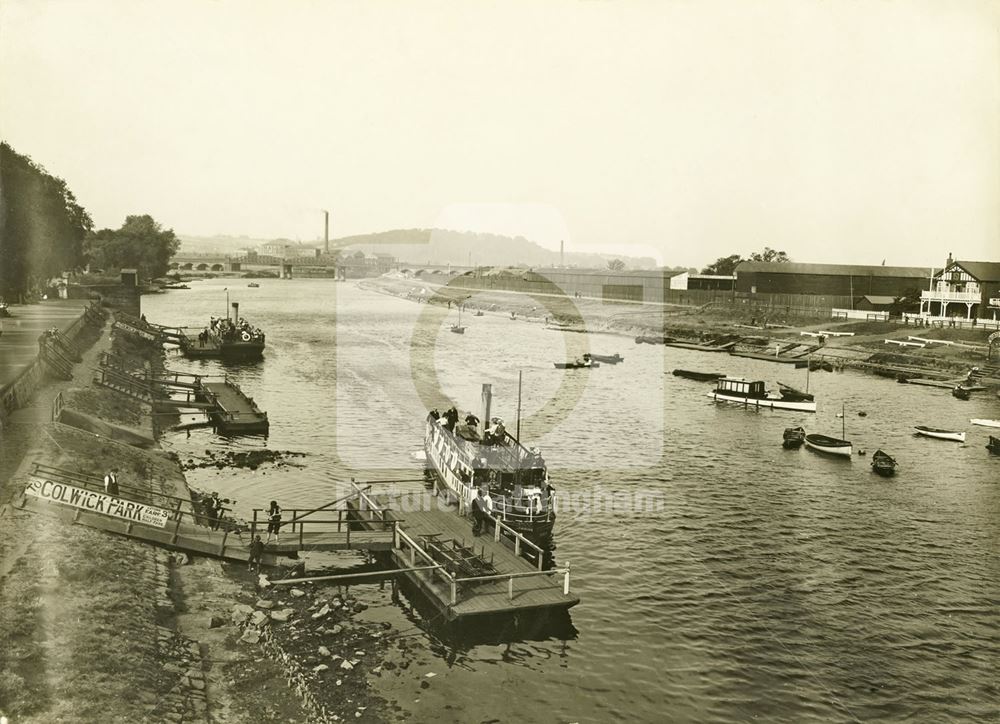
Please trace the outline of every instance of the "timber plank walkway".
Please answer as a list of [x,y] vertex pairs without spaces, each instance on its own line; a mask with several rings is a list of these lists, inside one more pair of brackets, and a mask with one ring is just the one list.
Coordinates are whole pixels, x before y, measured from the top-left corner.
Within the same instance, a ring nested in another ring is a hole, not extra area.
[[[422,591],[448,621],[472,616],[505,614],[570,608],[581,600],[569,592],[569,566],[543,572],[543,552],[495,518],[491,530],[478,537],[471,536],[471,522],[442,504],[431,510],[405,512],[405,521],[397,525],[395,543],[391,551],[392,560],[403,569],[432,566],[430,570],[405,572],[406,577]],[[497,573],[486,575],[464,575],[443,563],[434,551],[444,548],[440,543],[449,540],[457,542],[469,552],[479,554]],[[385,495],[369,495],[356,486],[359,510],[377,512],[371,520],[392,520],[397,501]]]
[[217,382],[202,382],[202,393],[206,399],[215,405],[210,414],[217,428],[224,433],[242,433],[267,432],[269,428],[268,414],[259,409],[252,398],[248,397],[238,386],[228,380]]
[[[217,529],[213,530],[208,517],[194,513],[190,499],[162,493],[142,486],[122,485],[119,497],[105,494],[101,478],[36,463],[22,493],[13,500],[12,507],[25,512],[54,515],[65,521],[121,535],[177,551],[241,562],[249,561],[249,545],[256,528],[223,517]],[[374,526],[375,530],[352,530],[346,511],[332,511],[336,518],[283,524],[284,541],[266,544],[262,562],[273,566],[277,556],[293,555],[301,551],[389,550],[393,543],[393,530]]]

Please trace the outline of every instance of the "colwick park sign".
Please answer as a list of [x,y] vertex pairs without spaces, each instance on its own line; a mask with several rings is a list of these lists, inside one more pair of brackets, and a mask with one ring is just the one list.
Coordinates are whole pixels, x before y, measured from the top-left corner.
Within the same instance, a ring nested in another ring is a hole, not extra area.
[[25,493],[41,499],[59,503],[132,522],[164,528],[172,512],[161,508],[119,498],[102,493],[40,478],[34,477],[25,489]]

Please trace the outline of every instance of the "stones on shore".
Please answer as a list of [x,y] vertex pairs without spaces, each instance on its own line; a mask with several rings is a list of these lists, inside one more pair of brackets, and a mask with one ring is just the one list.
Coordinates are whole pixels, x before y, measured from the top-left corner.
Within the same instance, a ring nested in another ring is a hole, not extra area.
[[279,622],[287,622],[295,611],[291,607],[278,610],[270,610],[270,616],[271,620]]
[[266,450],[234,451],[222,451],[218,452],[206,449],[204,458],[200,460],[189,458],[181,464],[184,470],[214,467],[220,469],[228,467],[256,470],[263,464],[272,463],[277,467],[304,467],[300,463],[290,462],[288,458],[304,457],[306,453],[291,451]]

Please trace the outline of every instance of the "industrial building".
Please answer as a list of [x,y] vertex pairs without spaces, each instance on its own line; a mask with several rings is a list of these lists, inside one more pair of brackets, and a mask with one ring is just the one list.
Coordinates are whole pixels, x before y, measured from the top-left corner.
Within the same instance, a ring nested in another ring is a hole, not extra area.
[[912,267],[762,262],[744,261],[736,267],[736,291],[751,294],[785,294],[839,296],[855,299],[862,296],[889,296],[894,297],[915,296],[929,285],[933,269],[926,267]]

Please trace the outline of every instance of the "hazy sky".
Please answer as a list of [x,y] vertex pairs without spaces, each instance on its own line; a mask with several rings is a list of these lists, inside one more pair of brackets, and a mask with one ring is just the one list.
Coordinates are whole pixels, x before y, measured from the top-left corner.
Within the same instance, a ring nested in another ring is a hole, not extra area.
[[0,0],[0,130],[4,139],[67,181],[99,226],[118,226],[129,213],[149,213],[179,233],[314,238],[322,233],[322,208],[332,209],[334,236],[397,228],[439,226],[524,234],[549,247],[654,254],[665,264],[701,265],[727,254],[777,246],[798,261],[939,265],[949,250],[964,258],[1000,260],[1000,3],[968,0],[745,0],[478,2],[272,1]]

